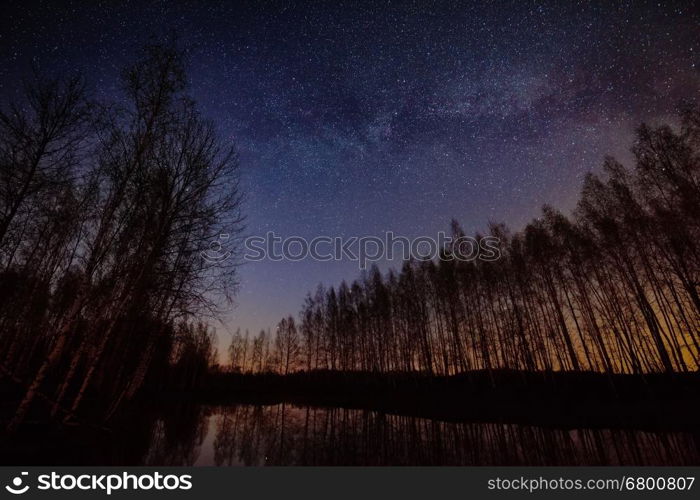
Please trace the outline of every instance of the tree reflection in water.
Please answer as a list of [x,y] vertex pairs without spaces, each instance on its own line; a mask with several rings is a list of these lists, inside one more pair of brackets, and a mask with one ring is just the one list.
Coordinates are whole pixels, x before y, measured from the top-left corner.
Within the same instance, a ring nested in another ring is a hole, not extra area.
[[391,415],[365,410],[297,407],[287,404],[266,406],[229,406],[200,412],[200,423],[188,427],[187,440],[182,432],[177,439],[168,439],[168,432],[184,428],[166,429],[163,423],[156,424],[155,438],[144,462],[151,464],[243,465],[687,465],[700,463],[700,437],[697,433],[608,429],[576,429],[570,430],[501,423],[450,423],[406,416]]
[[210,413],[207,408],[196,405],[188,405],[175,409],[182,410],[168,415],[164,418],[155,420],[152,425],[151,441],[142,461],[142,465],[161,466],[190,466],[196,463],[200,455],[203,442],[210,431]]
[[23,463],[30,465],[148,465],[153,466],[206,465],[501,465],[700,465],[700,433],[696,430],[685,432],[667,430],[647,431],[628,429],[559,429],[516,424],[466,422],[458,423],[387,414],[368,410],[299,407],[288,404],[263,406],[245,405],[210,407],[193,404],[177,404],[150,411],[144,409],[140,419],[132,425],[123,425],[106,434],[78,430],[56,434],[38,432],[20,436],[17,441],[0,445],[0,464]]

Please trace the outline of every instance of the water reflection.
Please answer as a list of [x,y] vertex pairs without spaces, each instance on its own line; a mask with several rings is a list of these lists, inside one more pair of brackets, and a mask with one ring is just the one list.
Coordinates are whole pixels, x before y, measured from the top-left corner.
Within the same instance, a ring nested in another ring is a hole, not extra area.
[[287,404],[269,406],[253,406],[245,405],[216,408],[199,408],[187,419],[159,419],[154,423],[151,442],[141,462],[148,465],[474,465],[700,465],[700,441],[698,433],[678,432],[647,432],[635,430],[553,429],[511,424],[487,423],[452,423],[360,410],[297,407]]

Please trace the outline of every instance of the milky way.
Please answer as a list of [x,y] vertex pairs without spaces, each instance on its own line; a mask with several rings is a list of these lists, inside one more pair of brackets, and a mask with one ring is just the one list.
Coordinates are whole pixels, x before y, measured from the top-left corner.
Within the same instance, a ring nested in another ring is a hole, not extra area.
[[[577,2],[516,2],[490,3],[431,2],[266,4],[161,2],[96,5],[11,3],[3,6],[0,35],[0,93],[4,101],[11,100],[32,64],[47,72],[85,71],[98,96],[117,97],[119,68],[131,59],[136,48],[150,38],[175,32],[190,56],[191,92],[205,114],[216,122],[221,135],[238,146],[246,195],[247,235],[275,232],[281,236],[381,235],[387,230],[410,237],[436,234],[456,218],[469,231],[483,230],[490,221],[503,221],[517,230],[547,203],[566,211],[573,208],[585,173],[598,168],[607,153],[626,160],[635,128],[641,122],[673,122],[678,102],[699,96],[700,9],[692,3],[638,2],[593,6]],[[297,311],[306,292],[320,283],[333,284],[359,276],[356,262],[254,262],[243,266],[238,308],[229,315],[228,327],[269,328],[282,316]]]

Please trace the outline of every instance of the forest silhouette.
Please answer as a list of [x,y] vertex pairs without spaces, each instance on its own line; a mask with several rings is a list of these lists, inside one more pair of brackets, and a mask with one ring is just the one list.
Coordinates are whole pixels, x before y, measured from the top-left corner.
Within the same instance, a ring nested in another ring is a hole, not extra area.
[[[290,400],[422,415],[427,407],[440,409],[429,418],[496,420],[501,416],[532,424],[533,415],[519,411],[545,401],[535,422],[549,411],[549,422],[565,416],[555,402],[580,395],[595,396],[598,407],[625,401],[627,416],[653,409],[654,401],[671,401],[689,417],[676,425],[685,429],[696,414],[700,340],[700,111],[692,105],[682,106],[679,127],[640,125],[633,146],[634,164],[630,169],[608,157],[601,175],[587,175],[576,211],[569,217],[550,207],[518,233],[493,223],[487,232],[500,240],[501,258],[495,261],[461,260],[455,247],[443,248],[441,259],[405,262],[400,270],[383,273],[375,266],[358,280],[310,292],[298,317],[282,318],[274,332],[235,333],[228,350],[229,364],[218,364],[212,322],[236,291],[236,259],[211,262],[200,255],[224,227],[232,237],[241,231],[242,218],[237,153],[221,141],[214,125],[202,118],[187,91],[184,55],[172,45],[146,46],[139,60],[124,70],[121,102],[106,102],[92,98],[81,78],[53,79],[38,75],[28,82],[23,102],[8,104],[0,114],[0,363],[3,429],[10,434],[31,423],[106,428],[117,418],[134,418],[133,404],[170,395],[201,402],[247,400],[255,402]],[[458,222],[452,222],[453,237],[465,236]],[[512,398],[523,389],[530,399]]]
[[[488,234],[501,242],[499,260],[464,259],[455,245],[444,248],[439,259],[404,261],[402,269],[382,274],[376,266],[355,281],[309,293],[297,318],[288,316],[272,331],[235,333],[228,350],[229,364],[211,371],[204,394],[209,403],[284,404],[350,408],[446,421],[511,423],[569,428],[698,429],[699,405],[700,302],[698,292],[700,273],[700,114],[694,105],[681,105],[678,127],[640,125],[632,149],[634,164],[629,169],[613,158],[606,158],[600,175],[587,174],[578,204],[570,217],[548,206],[521,231],[512,232],[502,224],[491,224]],[[466,236],[458,222],[452,221],[452,242]]]
[[[700,349],[700,112],[686,105],[681,114],[681,128],[640,126],[633,147],[635,163],[631,170],[612,158],[605,159],[602,176],[587,174],[579,202],[571,218],[546,205],[539,217],[514,234],[501,224],[491,224],[489,234],[500,239],[501,258],[494,261],[460,259],[455,247],[444,248],[440,259],[406,261],[399,272],[380,273],[376,265],[359,280],[309,293],[297,320],[291,316],[281,320],[274,333],[262,331],[255,337],[236,331],[229,349],[230,371],[245,373],[285,373],[313,369],[387,373],[395,371],[450,375],[479,370],[567,371],[618,374],[682,373],[697,372]],[[451,225],[454,241],[465,234],[455,220]]]
[[214,358],[213,332],[209,320],[231,296],[236,283],[234,262],[206,263],[199,254],[224,226],[234,236],[241,223],[237,152],[219,139],[213,124],[202,118],[193,100],[187,95],[185,57],[174,43],[145,46],[137,60],[123,70],[120,101],[106,102],[93,98],[81,78],[55,79],[38,74],[28,80],[23,99],[5,107],[0,114],[0,367],[4,381],[3,415],[8,417],[5,427],[11,433],[27,421],[104,425],[145,386],[186,389],[194,387]]

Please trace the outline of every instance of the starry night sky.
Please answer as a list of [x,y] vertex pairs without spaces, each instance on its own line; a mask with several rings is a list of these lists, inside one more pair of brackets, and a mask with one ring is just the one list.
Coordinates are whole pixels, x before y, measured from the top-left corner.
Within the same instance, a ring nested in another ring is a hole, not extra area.
[[[407,237],[434,236],[456,217],[468,232],[485,229],[489,221],[501,221],[518,230],[547,203],[568,212],[575,204],[585,172],[598,169],[606,153],[625,160],[635,128],[640,122],[675,122],[675,107],[681,99],[697,97],[700,86],[700,7],[694,2],[595,2],[397,2],[257,3],[171,2],[39,2],[4,2],[0,19],[0,99],[10,101],[33,63],[46,72],[84,71],[97,94],[110,99],[117,97],[119,69],[131,60],[139,44],[175,30],[190,57],[191,92],[205,115],[215,120],[223,137],[237,145],[241,161],[248,235],[348,236],[383,235],[387,230]],[[256,330],[273,326],[284,315],[297,312],[307,291],[360,276],[357,262],[306,262],[250,262],[241,269],[241,291],[227,326]]]

